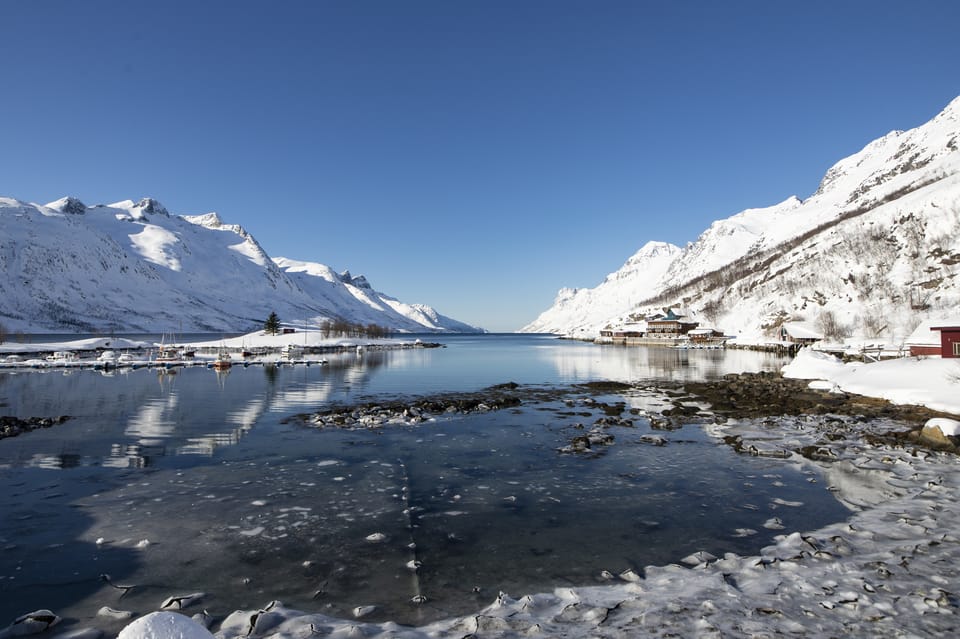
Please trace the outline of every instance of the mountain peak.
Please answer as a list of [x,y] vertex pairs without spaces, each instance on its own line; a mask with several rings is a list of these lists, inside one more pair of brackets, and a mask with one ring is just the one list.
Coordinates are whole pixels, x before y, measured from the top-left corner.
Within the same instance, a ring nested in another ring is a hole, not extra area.
[[141,209],[139,210],[145,214],[153,214],[166,216],[170,215],[167,209],[158,201],[152,198],[147,197],[140,200],[133,208]]
[[217,212],[211,212],[206,214],[193,216],[183,216],[187,221],[207,228],[216,229],[223,227],[223,222]]
[[628,263],[640,260],[640,259],[655,258],[667,255],[675,255],[682,251],[681,247],[662,241],[647,241],[628,261]]
[[368,281],[364,275],[352,276],[349,270],[346,270],[339,274],[342,282],[349,284],[358,288],[366,289],[370,289],[372,288]]
[[46,207],[66,214],[77,215],[83,215],[88,207],[81,201],[77,198],[68,196],[47,204]]
[[960,199],[960,96],[927,123],[908,130],[889,131],[829,168],[815,193],[804,200],[792,197],[772,206],[748,209],[712,223],[695,241],[672,257],[663,244],[648,242],[619,269],[594,289],[561,289],[553,305],[522,331],[596,337],[597,327],[620,324],[651,309],[681,302],[705,320],[731,333],[766,339],[788,318],[843,322],[848,335],[897,337],[926,312],[955,307],[960,296],[960,250],[956,204]]
[[[177,325],[187,332],[243,332],[275,311],[282,319],[317,326],[340,319],[355,324],[384,326],[399,332],[475,332],[480,330],[439,314],[423,305],[409,305],[372,290],[365,278],[343,274],[350,286],[345,286],[331,269],[322,265],[271,259],[253,237],[238,225],[223,224],[216,212],[194,217],[171,215],[158,201],[148,198],[87,209],[75,198],[64,198],[43,207],[0,196],[0,322],[10,330],[160,332]],[[87,215],[65,215],[63,211],[87,212]]]

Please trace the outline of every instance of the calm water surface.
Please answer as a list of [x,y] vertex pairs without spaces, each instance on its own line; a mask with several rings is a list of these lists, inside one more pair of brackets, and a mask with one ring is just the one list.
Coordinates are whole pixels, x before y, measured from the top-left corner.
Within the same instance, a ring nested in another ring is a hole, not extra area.
[[[278,599],[291,606],[347,617],[356,605],[378,606],[370,618],[416,623],[470,611],[491,602],[501,590],[516,596],[559,586],[603,583],[600,574],[677,561],[695,550],[755,552],[782,531],[763,528],[770,517],[779,517],[788,529],[810,529],[847,516],[811,471],[777,461],[738,456],[691,425],[666,433],[667,446],[652,446],[641,438],[652,431],[641,416],[633,428],[612,427],[616,443],[597,456],[563,455],[557,450],[603,414],[585,403],[546,402],[479,416],[456,416],[414,426],[391,426],[375,431],[322,431],[283,421],[290,416],[340,403],[478,389],[508,381],[542,386],[605,379],[629,381],[706,379],[731,372],[779,369],[782,359],[763,353],[607,347],[535,336],[443,336],[446,348],[350,354],[331,358],[328,366],[236,367],[221,376],[204,368],[183,369],[173,376],[143,369],[105,376],[97,372],[0,372],[0,413],[21,416],[72,415],[64,425],[0,441],[0,624],[37,608],[50,608],[74,624],[111,628],[96,612],[102,605],[146,614],[171,595],[207,593],[199,606],[218,616]],[[629,404],[643,408],[665,400],[655,392],[626,397]]]

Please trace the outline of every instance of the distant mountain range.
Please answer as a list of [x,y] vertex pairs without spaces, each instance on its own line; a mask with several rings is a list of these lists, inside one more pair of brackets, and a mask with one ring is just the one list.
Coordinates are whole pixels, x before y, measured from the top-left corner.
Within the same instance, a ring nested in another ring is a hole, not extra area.
[[932,120],[912,130],[891,132],[830,167],[815,193],[803,201],[794,196],[772,207],[747,210],[712,224],[696,241],[683,248],[651,241],[594,289],[560,289],[553,306],[521,330],[525,332],[548,332],[580,338],[594,338],[602,328],[618,326],[665,307],[679,307],[702,324],[751,341],[769,339],[785,321],[805,321],[839,335],[891,341],[901,340],[925,318],[957,314],[960,306],[960,104],[958,97]]
[[374,324],[400,332],[478,332],[483,330],[444,316],[428,306],[401,302],[372,288],[364,277],[335,272],[325,265],[269,256],[252,235],[237,225],[225,224],[216,213],[197,216],[172,215],[156,200],[127,201],[89,207],[75,198],[64,198],[43,206],[0,196],[0,323],[9,332],[237,332],[259,327],[272,311],[284,322],[318,325],[327,320],[342,320],[357,324]]

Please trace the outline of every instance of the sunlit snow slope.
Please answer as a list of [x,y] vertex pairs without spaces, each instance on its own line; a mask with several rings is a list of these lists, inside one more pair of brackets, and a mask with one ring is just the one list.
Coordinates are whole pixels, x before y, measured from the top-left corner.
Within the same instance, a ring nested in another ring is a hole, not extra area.
[[153,199],[87,207],[75,198],[65,198],[43,206],[0,197],[0,323],[9,332],[83,331],[234,332],[258,327],[272,311],[284,321],[297,324],[337,320],[376,325],[404,332],[437,331],[474,332],[480,330],[441,315],[429,307],[403,303],[373,290],[362,276],[338,275],[325,266],[271,258],[250,234],[238,225],[224,224],[216,213],[197,216],[174,216]]
[[891,132],[829,168],[816,193],[802,201],[794,197],[767,208],[750,209],[712,224],[695,242],[672,253],[668,265],[653,260],[638,265],[636,255],[595,289],[561,290],[553,306],[521,330],[529,332],[550,332],[578,337],[595,337],[603,327],[617,325],[664,306],[680,306],[702,322],[743,338],[762,340],[772,335],[785,320],[837,325],[845,335],[891,340],[901,339],[924,318],[946,316],[960,307],[960,97],[929,122],[912,130]]

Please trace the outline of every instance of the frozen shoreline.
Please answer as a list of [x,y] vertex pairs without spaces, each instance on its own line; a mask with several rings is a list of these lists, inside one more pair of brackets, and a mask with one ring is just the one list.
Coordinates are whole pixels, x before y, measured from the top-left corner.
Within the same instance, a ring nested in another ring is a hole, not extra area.
[[960,359],[947,359],[936,357],[910,357],[883,361],[866,364],[855,362],[845,364],[831,355],[807,348],[799,350],[795,359],[782,369],[784,377],[819,381],[821,387],[884,399],[896,404],[922,405],[932,409],[960,415]]
[[[217,627],[216,638],[267,637],[294,639],[310,636],[343,636],[424,638],[536,636],[571,637],[696,636],[706,637],[793,634],[911,637],[938,636],[954,629],[960,600],[950,590],[960,571],[960,541],[955,533],[960,523],[960,463],[956,455],[870,444],[868,438],[898,425],[881,421],[863,423],[853,418],[803,416],[735,421],[705,426],[718,439],[738,437],[760,450],[784,452],[786,464],[817,465],[839,499],[855,510],[848,519],[814,531],[784,534],[757,556],[687,557],[695,566],[647,566],[642,576],[629,573],[613,577],[609,586],[567,588],[516,598],[502,592],[486,609],[415,628],[389,623],[368,623],[287,609],[278,602],[265,602],[264,609],[234,612]],[[814,445],[821,451],[816,462],[792,451]],[[147,638],[133,628],[123,639]]]
[[[702,428],[720,444],[738,442],[738,451],[782,459],[784,464],[818,469],[839,500],[854,511],[847,519],[816,530],[785,534],[753,556],[727,554],[720,558],[693,555],[683,560],[696,566],[648,566],[639,574],[609,575],[609,585],[558,589],[546,594],[503,593],[483,610],[413,628],[390,622],[365,623],[363,602],[355,609],[353,620],[285,608],[281,603],[264,601],[262,609],[238,611],[217,622],[202,614],[202,597],[182,610],[212,628],[219,639],[250,637],[297,639],[312,636],[408,637],[424,638],[535,636],[591,637],[676,636],[724,636],[792,634],[910,637],[939,636],[955,628],[960,599],[950,590],[960,571],[960,540],[955,532],[960,525],[960,457],[878,437],[904,427],[903,422],[831,414],[725,419],[717,412],[705,410],[714,416]],[[124,635],[124,639],[166,639],[166,635],[150,635],[140,623]],[[96,628],[77,628],[68,633],[90,632],[90,638],[103,634]],[[197,623],[197,637],[210,635]]]
[[[423,638],[537,636],[580,637],[686,636],[705,637],[792,634],[918,637],[941,635],[955,628],[960,601],[950,590],[960,571],[960,541],[954,532],[960,527],[960,462],[955,454],[875,443],[877,437],[904,424],[880,419],[869,421],[835,415],[804,415],[740,420],[733,419],[703,426],[719,442],[737,439],[755,453],[783,458],[785,464],[818,467],[837,498],[854,511],[848,519],[817,530],[784,534],[757,555],[691,556],[684,560],[697,566],[647,566],[641,576],[629,572],[610,578],[610,585],[560,589],[541,594],[502,593],[488,606],[474,613],[411,628],[393,623],[363,623],[364,606],[355,609],[356,619],[340,619],[286,608],[279,602],[265,602],[261,610],[237,611],[213,627],[218,639],[253,637],[296,639],[309,636],[347,636]],[[124,635],[124,639],[155,639],[140,624]],[[202,600],[182,613],[200,613]],[[816,455],[801,457],[800,450],[816,450]],[[196,617],[206,625],[211,621],[201,613]]]

